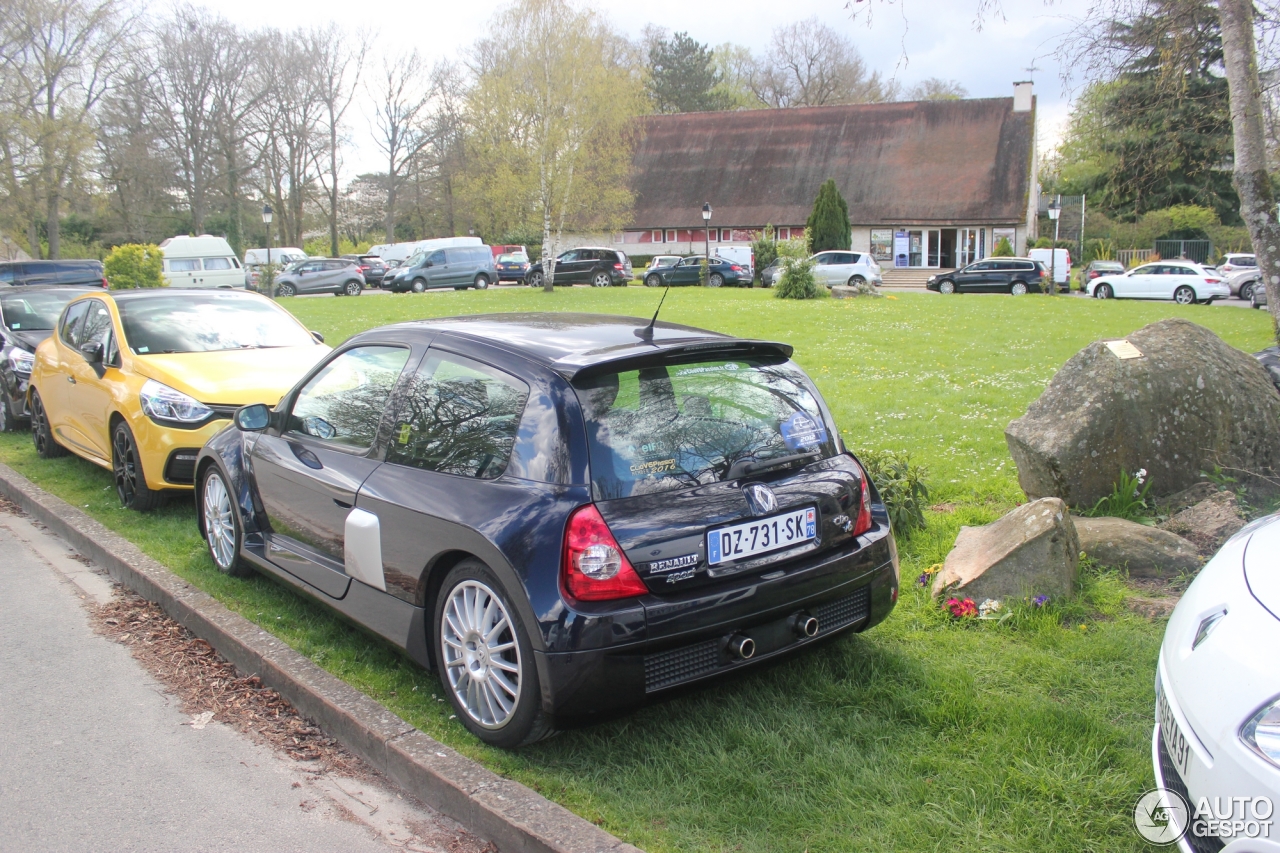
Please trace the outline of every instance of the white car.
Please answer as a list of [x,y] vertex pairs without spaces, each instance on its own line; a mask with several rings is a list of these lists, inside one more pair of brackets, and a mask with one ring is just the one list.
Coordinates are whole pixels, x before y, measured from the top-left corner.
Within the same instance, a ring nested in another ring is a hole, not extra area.
[[1156,684],[1156,720],[1152,740],[1153,765],[1166,814],[1172,816],[1182,834],[1178,843],[1185,853],[1222,850],[1226,853],[1280,853],[1280,814],[1272,814],[1280,803],[1280,609],[1280,513],[1250,523],[1225,544],[1199,574],[1171,614],[1160,651]]
[[1171,299],[1180,304],[1209,303],[1216,299],[1227,298],[1231,292],[1221,277],[1192,262],[1180,261],[1158,261],[1137,267],[1125,273],[1102,276],[1086,283],[1088,295],[1099,298]]
[[882,284],[882,273],[878,264],[870,253],[835,250],[820,252],[810,257],[815,263],[813,272],[817,281],[829,287],[835,285],[846,285],[855,286],[862,283],[871,282],[878,286]]
[[1233,273],[1248,269],[1257,270],[1256,256],[1251,253],[1226,253],[1217,268],[1218,272],[1225,277]]
[[680,263],[682,256],[676,255],[654,255],[650,261],[646,269],[646,273],[655,269],[666,267],[672,267]]

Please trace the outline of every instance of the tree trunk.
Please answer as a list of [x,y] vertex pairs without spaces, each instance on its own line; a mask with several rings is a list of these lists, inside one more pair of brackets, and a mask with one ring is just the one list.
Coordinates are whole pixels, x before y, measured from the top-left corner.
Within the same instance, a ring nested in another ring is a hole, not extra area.
[[395,238],[394,231],[395,219],[394,215],[396,199],[396,180],[388,175],[387,199],[385,217],[385,240],[389,243],[395,243]]
[[1260,271],[1260,281],[1264,284],[1276,339],[1280,342],[1280,227],[1266,159],[1266,141],[1260,79],[1257,64],[1252,0],[1219,0],[1219,10],[1225,63],[1229,88],[1234,140],[1234,182],[1241,201],[1241,214],[1249,230]]
[[55,188],[49,191],[47,198],[47,215],[46,228],[49,248],[48,255],[50,259],[58,259],[60,255],[60,222],[59,218],[60,196],[59,191]]
[[337,152],[338,148],[337,127],[337,120],[331,108],[330,116],[330,221],[331,257],[339,258],[340,250],[338,228],[338,175]]

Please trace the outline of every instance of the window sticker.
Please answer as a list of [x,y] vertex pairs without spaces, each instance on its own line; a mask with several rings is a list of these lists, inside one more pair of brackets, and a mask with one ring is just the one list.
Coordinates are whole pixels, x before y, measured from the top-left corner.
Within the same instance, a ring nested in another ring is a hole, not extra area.
[[803,447],[820,445],[826,442],[827,434],[824,425],[803,412],[797,412],[779,427],[784,441],[790,450],[798,450]]
[[722,364],[702,365],[700,366],[680,369],[674,374],[677,376],[685,376],[726,371],[736,371],[740,369],[740,365],[732,362]]
[[639,476],[651,476],[660,473],[676,471],[676,458],[668,458],[670,459],[655,460],[631,465],[629,470],[631,474]]
[[411,437],[412,429],[412,425],[408,423],[402,423],[399,430],[398,443],[401,445],[407,445]]

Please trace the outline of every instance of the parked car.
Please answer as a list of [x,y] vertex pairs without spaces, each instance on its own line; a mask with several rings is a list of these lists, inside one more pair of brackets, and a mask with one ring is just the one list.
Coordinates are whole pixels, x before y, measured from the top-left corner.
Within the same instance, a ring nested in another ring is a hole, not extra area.
[[497,281],[514,281],[520,284],[524,283],[527,272],[530,267],[530,262],[526,255],[515,253],[499,254],[494,263]]
[[340,258],[355,262],[364,278],[366,286],[376,288],[380,287],[387,270],[387,266],[383,262],[381,258],[375,255],[365,254],[346,254]]
[[1250,269],[1256,271],[1258,266],[1255,253],[1228,253],[1223,256],[1223,260],[1217,267],[1216,271],[1225,278],[1238,271]]
[[815,254],[811,258],[815,265],[813,270],[816,281],[829,287],[836,285],[846,285],[855,286],[868,282],[878,285],[882,284],[882,274],[879,266],[870,253],[842,251],[826,251]]
[[302,260],[306,260],[308,256],[302,249],[294,247],[273,247],[272,249],[260,248],[245,250],[244,265],[248,267],[257,267],[265,265],[269,262],[275,266],[283,268]]
[[[1258,818],[1269,819],[1275,803],[1280,802],[1280,685],[1273,651],[1280,642],[1280,514],[1251,522],[1233,536],[1199,572],[1170,615],[1158,658],[1152,750],[1155,779],[1167,813],[1174,818],[1182,851],[1223,850],[1276,851],[1278,843],[1258,834]],[[1218,806],[1207,815],[1197,806],[1206,800]]]
[[723,258],[737,264],[747,270],[754,279],[755,263],[754,252],[751,246],[714,246],[711,251],[712,256]]
[[1048,248],[1038,249],[1033,248],[1028,250],[1028,258],[1040,262],[1058,284],[1059,291],[1066,292],[1070,290],[1071,268],[1072,262],[1069,250],[1064,248],[1052,249]]
[[[624,252],[609,248],[591,247],[579,247],[557,255],[554,280],[555,285],[588,284],[598,287],[626,286],[634,276],[631,261]],[[531,265],[526,276],[527,283],[533,287],[542,287],[544,282],[544,263],[540,261]]]
[[[645,285],[651,287],[666,286],[697,285],[701,283],[703,256],[691,256],[682,259],[679,264],[672,267],[663,267],[647,272],[644,281]],[[707,267],[707,283],[709,287],[734,286],[750,287],[753,283],[750,271],[738,264],[723,258],[711,257]]]
[[156,507],[164,492],[193,489],[196,454],[205,441],[219,431],[239,406],[253,402],[274,403],[329,350],[284,309],[265,297],[241,291],[186,291],[155,289],[100,293],[71,300],[61,312],[55,334],[37,348],[27,399],[35,447],[41,458],[53,458],[71,452],[113,472],[120,501],[127,508],[143,511]]
[[646,699],[799,650],[840,631],[864,631],[887,617],[898,597],[898,561],[886,510],[859,461],[844,448],[828,409],[786,344],[739,339],[695,328],[626,317],[552,313],[487,315],[402,323],[363,332],[344,343],[274,407],[250,406],[202,449],[197,465],[199,526],[217,566],[231,575],[260,570],[293,585],[406,650],[419,664],[436,670],[458,718],[477,738],[512,748],[548,736],[560,723],[632,709]]
[[358,263],[350,259],[311,258],[294,265],[277,276],[275,282],[276,293],[283,298],[302,294],[332,293],[337,295],[360,296],[365,286],[365,279]]
[[449,247],[419,252],[408,259],[396,269],[386,288],[394,292],[410,291],[420,293],[433,288],[452,287],[460,291],[470,286],[482,291],[497,280],[497,273],[494,266],[493,256],[488,246],[474,246]]
[[767,287],[773,287],[781,273],[782,259],[778,258],[773,261],[761,271],[760,275],[762,286]]
[[1268,299],[1265,287],[1256,286],[1251,289],[1250,297],[1251,307],[1255,309],[1259,309],[1267,305]]
[[171,288],[229,288],[244,289],[250,281],[226,239],[205,234],[197,237],[182,235],[166,239],[160,245],[163,255],[163,275]]
[[64,306],[77,296],[101,291],[101,287],[91,287],[38,285],[19,288],[0,288],[0,387],[0,430],[10,432],[26,426],[29,420],[26,398],[37,346],[50,335]]
[[490,248],[495,260],[501,255],[508,254],[524,256],[527,262],[529,254],[527,247],[523,245],[511,244],[499,244],[495,245],[491,245]]
[[678,255],[656,255],[651,258],[645,270],[645,275],[654,270],[663,267],[669,267],[674,266],[682,260],[682,257]]
[[1225,276],[1225,281],[1232,296],[1236,296],[1244,301],[1250,301],[1254,288],[1258,285],[1259,274],[1257,268],[1239,268]]
[[368,253],[381,257],[384,261],[397,260],[404,261],[420,253],[430,253],[442,248],[459,248],[484,246],[483,239],[475,236],[461,236],[459,237],[445,237],[389,244],[380,244],[371,246]]
[[68,285],[108,287],[102,262],[97,260],[56,260],[0,261],[0,288],[14,286]]
[[969,292],[997,292],[1019,295],[1031,292],[1040,293],[1048,283],[1049,272],[1040,261],[1027,258],[1001,257],[974,262],[961,269],[932,276],[926,282],[927,289],[946,294]]
[[1216,299],[1229,297],[1229,289],[1219,276],[1194,263],[1182,261],[1160,261],[1139,266],[1125,273],[1105,275],[1086,283],[1086,292],[1091,296],[1102,299],[1114,298],[1171,299],[1180,304],[1210,303]]
[[1126,271],[1123,264],[1117,261],[1107,260],[1094,260],[1087,265],[1084,272],[1084,283],[1087,287],[1087,283],[1103,275],[1122,274]]

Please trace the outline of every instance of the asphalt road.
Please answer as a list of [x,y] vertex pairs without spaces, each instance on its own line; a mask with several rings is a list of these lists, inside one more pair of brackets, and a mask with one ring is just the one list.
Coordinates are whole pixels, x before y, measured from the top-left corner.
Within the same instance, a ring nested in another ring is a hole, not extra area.
[[197,729],[175,699],[119,645],[91,631],[86,604],[109,599],[112,590],[105,578],[74,559],[64,543],[25,520],[0,511],[0,851],[305,851],[351,853],[396,850],[452,850],[458,826],[404,800],[393,791],[364,781],[307,774],[302,767],[214,721]]

